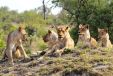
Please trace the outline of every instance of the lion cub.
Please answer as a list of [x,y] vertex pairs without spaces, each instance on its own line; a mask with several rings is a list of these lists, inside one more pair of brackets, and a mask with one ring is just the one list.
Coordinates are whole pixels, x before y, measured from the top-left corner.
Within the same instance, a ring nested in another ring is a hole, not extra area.
[[96,48],[97,46],[97,42],[94,38],[90,36],[89,25],[85,24],[80,24],[79,27],[79,31],[78,35],[79,33],[79,38],[83,43],[83,45],[88,47],[91,48]]
[[[8,58],[8,60],[9,64],[14,65],[13,61],[14,57],[16,57],[17,54],[17,57],[19,57],[21,52],[21,56],[22,54],[24,58],[29,58],[25,51],[23,47],[23,45],[22,41],[25,41],[27,37],[26,36],[27,33],[26,32],[24,28],[23,27],[19,27],[18,29],[14,31],[9,33],[7,40],[7,42],[6,49],[4,51],[3,58],[1,59],[5,60],[3,59]],[[15,55],[15,56],[14,56],[14,55]]]
[[98,38],[99,36],[100,42],[102,47],[112,48],[112,46],[111,42],[109,38],[108,30],[106,29],[102,29],[98,28],[98,34],[99,32]]
[[43,36],[43,40],[46,44],[47,42],[48,50],[51,49],[52,49],[52,48],[56,43],[58,40],[58,36],[56,32],[50,30],[49,29],[47,34]]

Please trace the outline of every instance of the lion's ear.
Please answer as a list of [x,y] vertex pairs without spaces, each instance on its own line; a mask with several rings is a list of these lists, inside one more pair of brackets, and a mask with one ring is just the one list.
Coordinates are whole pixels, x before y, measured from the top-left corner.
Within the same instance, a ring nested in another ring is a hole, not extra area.
[[98,32],[100,32],[100,30],[102,29],[98,28]]
[[81,23],[79,26],[79,28],[82,28],[83,27]]
[[104,29],[106,33],[108,33],[108,29],[106,29],[108,28]]
[[18,31],[21,32],[23,28],[22,26],[19,26]]
[[89,24],[86,24],[85,26],[88,30],[89,28]]
[[48,33],[51,34],[52,33],[51,30],[48,30]]
[[69,30],[69,26],[67,26],[65,30],[67,30],[65,31]]
[[55,25],[51,25],[50,28],[56,28],[56,26]]
[[26,29],[22,26],[19,26],[18,31],[20,32],[24,29]]

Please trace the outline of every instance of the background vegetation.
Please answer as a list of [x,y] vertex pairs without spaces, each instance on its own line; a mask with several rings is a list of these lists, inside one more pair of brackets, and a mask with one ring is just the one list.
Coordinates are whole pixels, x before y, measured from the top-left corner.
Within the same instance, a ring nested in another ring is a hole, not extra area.
[[[0,62],[0,76],[25,76],[23,75],[32,76],[82,76],[113,76],[113,49],[107,48],[98,47],[97,49],[84,48],[80,48],[81,45],[76,46],[73,50],[68,50],[70,49],[64,50],[63,56],[59,57],[51,57],[47,56],[43,57],[39,57],[40,55],[38,54],[35,56],[29,53],[33,53],[37,51],[43,50],[46,48],[46,44],[43,42],[42,37],[47,31],[51,25],[67,24],[71,24],[71,29],[70,33],[76,44],[78,37],[78,33],[77,35],[78,29],[78,25],[81,23],[86,23],[90,25],[90,28],[91,36],[95,37],[98,41],[98,33],[97,29],[100,28],[104,28],[108,29],[110,35],[110,39],[113,44],[113,32],[112,34],[113,28],[113,0],[51,0],[54,5],[53,7],[61,7],[62,9],[60,13],[56,15],[51,14],[51,8],[46,7],[46,12],[43,8],[43,6],[39,7],[38,9],[34,9],[20,13],[17,13],[19,12],[12,10],[14,11],[9,10],[8,7],[0,7],[0,57],[2,56],[1,54],[4,49],[6,45],[6,41],[8,33],[16,29],[17,29],[20,24],[24,25],[27,28],[25,28],[28,33],[28,38],[29,40],[24,44],[26,52],[30,55],[31,59],[30,61],[22,60],[17,60],[12,68],[7,66],[7,62]],[[45,17],[43,16],[44,14],[45,12]]]
[[67,14],[68,18],[67,19],[72,22],[76,25],[74,31],[76,35],[74,35],[74,37],[76,39],[78,38],[76,37],[75,36],[77,36],[78,25],[81,23],[86,23],[90,25],[91,35],[97,39],[98,34],[97,32],[97,28],[108,28],[110,34],[110,38],[112,41],[113,43],[113,33],[112,35],[113,27],[113,9],[112,11],[113,7],[113,0],[53,0],[53,3],[57,5],[56,6],[62,7],[64,11],[65,10],[66,10],[68,15]]
[[18,27],[19,24],[24,24],[28,33],[29,38],[29,42],[27,43],[26,48],[31,51],[33,51],[42,50],[46,48],[46,44],[43,43],[42,37],[45,33],[50,25],[68,24],[72,23],[74,26],[74,28],[70,31],[71,35],[75,41],[76,44],[78,36],[77,33],[78,29],[78,25],[81,23],[86,23],[90,25],[91,35],[97,39],[98,34],[97,32],[97,28],[108,28],[108,29],[110,36],[111,41],[113,42],[113,33],[112,35],[113,27],[113,1],[111,0],[52,0],[52,3],[55,5],[52,7],[62,7],[62,11],[58,14],[56,15],[52,15],[51,13],[51,9],[47,7],[46,8],[47,11],[45,11],[46,13],[46,18],[44,21],[43,12],[43,6],[37,9],[33,9],[29,11],[26,11],[22,13],[18,13],[18,12],[14,10],[12,11],[9,10],[8,7],[1,7],[0,10],[0,53],[5,48],[6,44],[6,40],[8,33],[14,30]]
[[[62,19],[64,18],[63,16],[63,12],[59,14],[56,16],[52,15],[51,12],[51,11],[46,12],[46,19],[44,19],[43,14],[43,10],[41,9],[42,7],[37,8],[39,9],[34,9],[29,11],[25,11],[22,13],[18,13],[18,12],[14,10],[12,11],[7,8],[9,7],[1,7],[0,10],[0,52],[1,54],[4,49],[5,49],[7,37],[9,33],[9,32],[13,31],[18,28],[19,25],[25,25],[23,26],[27,28],[25,28],[28,33],[29,40],[28,40],[26,45],[25,43],[26,51],[27,49],[29,53],[33,52],[34,50],[34,52],[40,50],[42,50],[46,48],[46,44],[43,42],[42,37],[47,31],[47,28],[48,30],[50,26],[56,23],[57,24],[64,24],[64,21]],[[50,10],[48,7],[47,10]],[[59,17],[61,16],[61,20]]]

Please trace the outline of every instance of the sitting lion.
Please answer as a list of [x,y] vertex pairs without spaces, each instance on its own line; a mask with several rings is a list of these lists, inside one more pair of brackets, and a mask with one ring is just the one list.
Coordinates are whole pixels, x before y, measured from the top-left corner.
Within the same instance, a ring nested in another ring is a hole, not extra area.
[[109,38],[108,30],[106,29],[102,29],[98,28],[99,38],[99,42],[100,42],[102,47],[112,48],[112,44]]
[[97,41],[92,37],[91,37],[89,29],[89,25],[87,24],[80,24],[79,27],[79,34],[78,32],[79,36],[79,40],[81,40],[83,44],[83,46],[86,46],[90,48],[97,48]]

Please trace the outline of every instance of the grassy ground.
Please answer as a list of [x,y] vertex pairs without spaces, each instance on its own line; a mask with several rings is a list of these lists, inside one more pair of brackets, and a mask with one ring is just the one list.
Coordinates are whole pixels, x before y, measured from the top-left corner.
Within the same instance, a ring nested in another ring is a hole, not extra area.
[[43,57],[42,59],[37,56],[35,57],[33,57],[33,59],[29,61],[16,61],[14,66],[12,67],[7,66],[6,63],[1,63],[0,66],[0,76],[31,76],[113,76],[113,50],[111,49],[105,48],[91,49],[87,48],[81,49],[76,47],[74,50],[65,50],[64,54],[60,57]]

